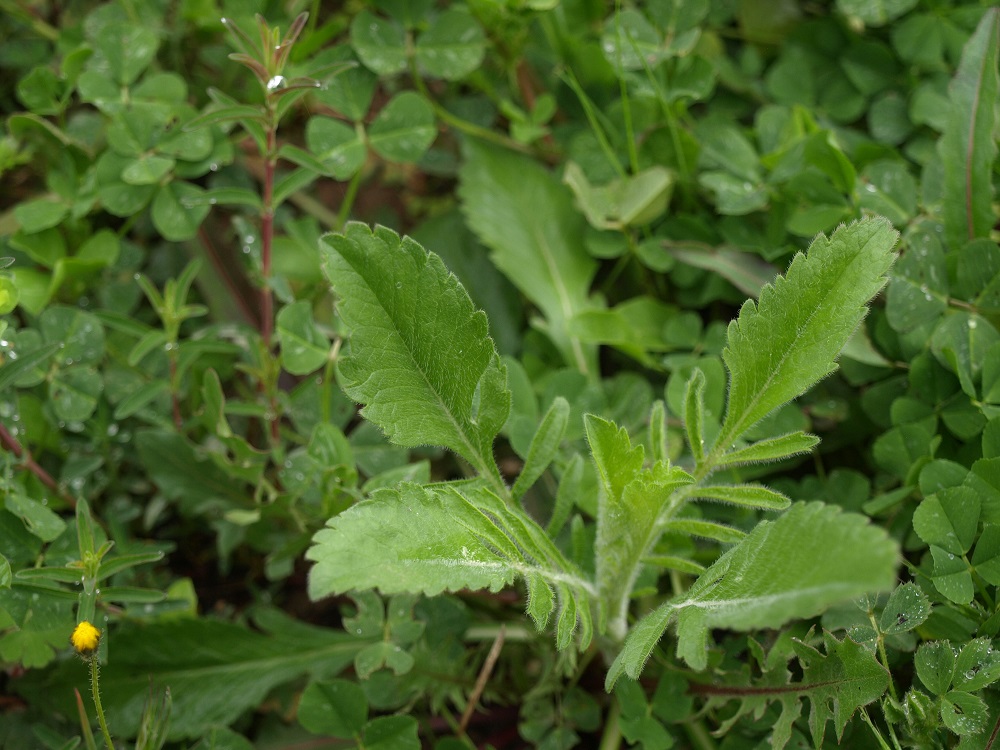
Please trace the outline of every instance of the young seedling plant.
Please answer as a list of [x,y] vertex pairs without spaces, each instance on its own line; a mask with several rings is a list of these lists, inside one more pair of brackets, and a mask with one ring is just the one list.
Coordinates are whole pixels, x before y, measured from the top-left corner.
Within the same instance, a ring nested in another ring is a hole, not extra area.
[[[464,589],[499,590],[522,579],[527,593],[526,611],[540,630],[553,623],[558,649],[599,647],[610,665],[605,686],[610,690],[623,675],[635,679],[669,624],[676,624],[676,653],[694,669],[704,669],[710,629],[757,630],[816,615],[832,604],[894,586],[898,545],[863,517],[820,502],[791,504],[785,495],[759,484],[717,482],[716,475],[728,467],[774,461],[810,451],[819,439],[798,431],[748,443],[747,430],[836,369],[835,360],[867,312],[867,306],[886,281],[897,235],[888,222],[875,216],[839,228],[828,237],[822,235],[730,323],[723,357],[729,374],[727,411],[713,439],[706,438],[703,373],[696,369],[687,384],[683,415],[690,457],[682,466],[668,461],[663,405],[657,402],[650,417],[651,453],[612,421],[591,413],[584,416],[585,435],[600,484],[591,574],[520,504],[525,492],[556,459],[571,415],[567,401],[555,397],[537,428],[518,478],[508,486],[494,460],[493,443],[510,415],[511,399],[506,370],[488,333],[486,319],[437,255],[385,228],[353,224],[323,239],[324,268],[339,298],[338,311],[351,334],[350,349],[339,365],[344,388],[362,407],[362,414],[399,446],[442,445],[468,463],[472,476],[459,482],[403,483],[384,489],[334,518],[314,537],[309,592],[313,598],[368,589],[431,595]],[[667,530],[733,544],[686,589],[631,624],[630,601],[637,579],[648,564],[699,570],[697,563],[656,558],[656,544]],[[687,504],[725,502],[773,513],[748,533],[715,522],[680,515]],[[839,733],[854,709],[836,717]]]

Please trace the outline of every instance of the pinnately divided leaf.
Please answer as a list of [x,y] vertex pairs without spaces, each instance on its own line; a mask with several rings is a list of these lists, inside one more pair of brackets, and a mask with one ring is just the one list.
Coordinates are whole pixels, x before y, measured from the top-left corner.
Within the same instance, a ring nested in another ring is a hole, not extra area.
[[572,604],[585,630],[590,628],[589,603],[595,588],[555,549],[542,529],[516,509],[509,509],[495,494],[481,487],[461,491],[450,485],[423,486],[404,482],[393,489],[380,490],[369,499],[328,520],[328,527],[316,533],[306,557],[316,563],[309,575],[309,595],[314,599],[354,590],[379,589],[384,595],[405,592],[432,595],[466,588],[497,591],[522,576],[528,582],[529,612],[541,627],[552,613],[557,598],[560,610]]
[[609,671],[605,685],[610,688],[623,673],[635,679],[670,621],[676,616],[678,624],[678,654],[695,669],[706,668],[708,635],[711,628],[725,628],[743,631],[761,628],[776,628],[793,619],[814,616],[833,604],[865,593],[892,589],[899,550],[895,542],[881,529],[870,524],[865,517],[818,503],[797,503],[774,522],[761,522],[747,537],[717,560],[682,597],[670,600],[638,622]]
[[448,272],[440,258],[413,241],[381,226],[373,231],[361,223],[349,223],[342,234],[325,235],[322,242],[323,268],[339,297],[338,312],[351,331],[351,354],[341,360],[340,369],[348,395],[364,405],[361,413],[385,432],[392,442],[409,447],[429,444],[447,447],[465,459],[500,492],[506,492],[492,456],[493,441],[508,417],[510,401],[505,369],[488,334],[486,315],[476,310],[457,278]]
[[886,273],[894,259],[893,248],[898,235],[889,222],[881,218],[869,218],[839,228],[828,238],[821,234],[812,243],[807,254],[797,254],[785,275],[762,289],[758,302],[748,300],[728,329],[728,341],[723,356],[731,377],[726,416],[715,448],[725,450],[749,428],[779,406],[796,397],[835,369],[835,359],[867,312],[866,304],[886,283]]
[[[815,747],[822,747],[827,725],[832,718],[838,741],[842,737],[846,724],[857,710],[881,697],[889,686],[889,674],[871,651],[846,637],[842,642],[829,633],[824,633],[822,640],[823,650],[796,639],[790,642],[791,651],[777,645],[765,659],[759,646],[762,676],[747,683],[746,672],[725,678],[723,684],[717,684],[707,703],[706,709],[718,708],[735,700],[740,704],[719,729],[721,733],[734,725],[740,718],[749,714],[760,715],[769,703],[780,704],[780,714],[774,723],[770,745],[773,750],[783,750],[792,737],[793,725],[802,713],[804,699],[808,699],[811,707],[808,723]],[[801,666],[800,677],[791,681],[787,662],[796,655]]]

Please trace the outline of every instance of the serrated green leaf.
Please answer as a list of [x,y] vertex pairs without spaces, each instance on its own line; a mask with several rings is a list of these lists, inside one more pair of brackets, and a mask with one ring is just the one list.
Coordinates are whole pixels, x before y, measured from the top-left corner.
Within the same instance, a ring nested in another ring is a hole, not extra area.
[[994,683],[1000,678],[1000,652],[994,650],[989,638],[977,638],[970,641],[963,646],[956,661],[953,682],[954,689],[966,692],[974,692]]
[[[328,521],[328,527],[316,533],[306,558],[316,562],[309,575],[309,594],[314,599],[349,591],[376,588],[387,594],[403,592],[433,594],[465,588],[499,590],[521,575],[535,581],[534,593],[539,596],[538,579],[560,591],[559,607],[573,607],[572,628],[576,627],[578,611],[575,598],[593,596],[595,588],[562,560],[541,529],[517,511],[508,510],[496,496],[484,489],[468,490],[468,497],[449,485],[423,487],[405,482],[394,489],[378,491],[371,500],[360,503]],[[543,600],[531,603],[531,615],[540,623],[548,617]],[[584,600],[579,609],[590,608]]]
[[989,727],[990,712],[985,702],[979,697],[966,692],[956,691],[951,691],[941,697],[941,717],[945,725],[956,734],[963,735],[975,735],[983,732]]
[[323,268],[339,297],[339,313],[352,332],[351,355],[340,361],[347,394],[364,405],[361,413],[383,430],[396,445],[443,445],[468,460],[503,496],[507,493],[493,458],[492,443],[510,413],[510,393],[506,386],[506,372],[488,335],[485,314],[474,310],[470,299],[456,278],[447,272],[440,258],[411,240],[379,226],[373,233],[367,226],[351,223],[341,235],[326,235],[322,241]]
[[8,589],[11,587],[12,579],[12,572],[9,560],[4,555],[0,554],[0,589]]
[[785,276],[763,289],[757,303],[748,300],[728,329],[728,340],[723,356],[730,373],[730,386],[725,420],[716,445],[724,449],[771,411],[800,394],[835,369],[835,359],[867,311],[867,302],[881,289],[894,256],[892,250],[898,234],[885,219],[866,219],[838,229],[828,238],[821,235],[814,240],[807,255],[797,254]]
[[556,179],[537,163],[527,158],[470,141],[466,161],[461,170],[459,193],[469,226],[492,251],[492,261],[542,312],[545,319],[544,331],[552,340],[567,363],[591,377],[597,374],[596,347],[583,343],[569,332],[569,323],[576,314],[595,305],[587,299],[597,264],[586,252],[583,241],[583,219],[573,207],[570,194]]
[[955,670],[956,654],[954,649],[948,640],[923,643],[917,650],[914,660],[914,664],[917,675],[925,687],[934,695],[944,695],[950,687]]
[[931,609],[930,603],[926,595],[915,583],[909,582],[896,588],[890,596],[880,616],[879,623],[879,630],[883,633],[888,635],[906,632],[920,626],[929,616]]
[[692,491],[692,496],[698,498],[769,510],[782,510],[788,507],[790,502],[787,496],[761,485],[751,484],[725,485],[701,486]]
[[826,655],[801,641],[793,640],[793,646],[803,665],[803,693],[809,696],[812,708],[809,724],[814,746],[822,747],[826,725],[832,717],[839,742],[849,720],[858,709],[875,701],[885,693],[890,681],[889,673],[878,661],[872,652],[848,638],[838,642],[830,633],[824,633]]
[[996,122],[996,103],[998,96],[998,56],[1000,52],[1000,9],[992,8],[985,13],[976,30],[964,48],[958,70],[950,85],[947,123],[938,145],[945,176],[944,224],[951,248],[956,250],[970,240],[988,236],[997,219],[992,207],[993,193],[992,170],[997,154],[997,146],[994,133]]
[[[713,564],[684,595],[664,604],[636,624],[610,670],[605,685],[611,686],[624,673],[636,680],[652,650],[675,613],[689,612],[679,624],[678,636],[684,643],[700,642],[708,629],[720,627],[741,630],[778,627],[792,619],[813,616],[834,603],[870,592],[890,589],[894,585],[898,551],[896,544],[882,529],[870,525],[864,517],[819,503],[797,503],[774,522],[762,522],[747,537]],[[687,649],[683,652],[693,668],[703,669],[707,658],[705,650]]]
[[539,424],[528,450],[523,467],[511,490],[511,497],[516,500],[520,499],[524,494],[538,479],[556,456],[566,430],[570,412],[569,402],[560,396],[555,398]]
[[678,533],[710,539],[725,543],[737,543],[746,537],[746,533],[738,529],[709,521],[689,518],[671,519],[662,525],[665,533]]
[[724,455],[717,464],[719,468],[728,466],[780,460],[795,455],[810,452],[819,442],[819,437],[800,431],[766,439],[732,451]]

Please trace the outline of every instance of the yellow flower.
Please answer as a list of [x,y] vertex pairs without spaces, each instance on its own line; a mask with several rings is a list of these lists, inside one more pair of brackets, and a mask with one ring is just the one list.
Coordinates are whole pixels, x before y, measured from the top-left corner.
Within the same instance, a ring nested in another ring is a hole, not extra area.
[[82,621],[77,626],[73,632],[70,639],[71,643],[79,655],[83,656],[90,656],[97,648],[100,640],[101,634],[100,630],[87,621]]

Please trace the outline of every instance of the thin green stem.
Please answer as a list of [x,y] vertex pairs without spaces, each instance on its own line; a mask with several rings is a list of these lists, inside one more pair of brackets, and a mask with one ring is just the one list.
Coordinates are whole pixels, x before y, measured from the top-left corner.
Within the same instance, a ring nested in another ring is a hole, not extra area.
[[683,724],[686,730],[689,738],[696,749],[700,750],[716,750],[716,744],[702,721],[693,721]]
[[58,29],[38,17],[31,9],[26,7],[23,3],[11,2],[11,0],[0,0],[0,8],[14,17],[29,25],[35,33],[49,41],[54,42],[58,41],[60,35]]
[[863,720],[869,727],[879,743],[880,747],[884,750],[892,750],[892,749],[882,736],[877,727],[875,726],[867,712],[866,708],[862,707],[860,710],[860,714]]
[[[625,130],[626,144],[628,151],[630,167],[633,174],[639,173],[639,163],[632,117],[631,102],[627,89],[627,85],[624,75],[619,75],[618,79],[620,96]],[[616,0],[616,11],[615,15],[616,35],[620,41],[622,35],[621,22],[621,0]],[[618,68],[623,71],[622,54],[622,47],[618,45]],[[634,46],[634,40],[629,34],[629,40]]]
[[493,130],[479,126],[461,118],[446,109],[433,98],[425,83],[417,71],[414,61],[411,65],[411,76],[418,91],[432,107],[437,117],[443,122],[459,131],[477,138],[500,145],[506,148],[527,154],[534,154],[530,148],[516,141]]
[[611,704],[605,724],[599,747],[599,750],[617,750],[621,747],[622,739],[620,724],[620,716],[621,710],[618,700],[614,700]]
[[91,677],[91,682],[92,694],[96,709],[98,719],[108,750],[114,750],[114,746],[106,721],[104,710],[102,705],[99,687],[99,666],[97,653],[92,653],[89,658]]
[[337,216],[335,230],[338,231],[342,230],[347,221],[356,198],[361,181],[362,170],[358,170],[351,179],[348,185]]
[[610,143],[604,130],[599,121],[595,106],[577,80],[571,69],[567,68],[564,72],[558,73],[559,77],[573,90],[581,104],[593,132],[601,148],[612,167],[620,178],[624,179],[627,175],[625,170],[620,163],[614,150]]

